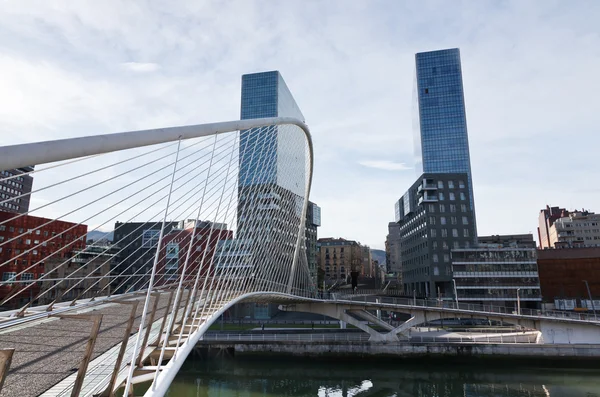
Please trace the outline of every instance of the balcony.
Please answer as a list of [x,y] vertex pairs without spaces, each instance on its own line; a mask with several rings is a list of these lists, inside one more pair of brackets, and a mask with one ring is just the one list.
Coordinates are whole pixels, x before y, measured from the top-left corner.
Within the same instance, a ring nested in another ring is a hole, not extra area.
[[428,192],[425,192],[422,198],[421,196],[418,201],[418,204],[426,203],[437,202],[438,201],[438,197],[436,194],[432,194]]

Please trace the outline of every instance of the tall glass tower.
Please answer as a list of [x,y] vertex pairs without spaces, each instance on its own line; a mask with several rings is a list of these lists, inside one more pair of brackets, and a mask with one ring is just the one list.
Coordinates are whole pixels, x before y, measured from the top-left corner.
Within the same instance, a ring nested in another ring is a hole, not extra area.
[[473,189],[464,98],[460,53],[458,48],[419,53],[415,54],[416,72],[413,97],[414,103],[414,113],[413,126],[415,141],[416,168],[418,173],[467,173],[471,200],[470,205],[474,212]]

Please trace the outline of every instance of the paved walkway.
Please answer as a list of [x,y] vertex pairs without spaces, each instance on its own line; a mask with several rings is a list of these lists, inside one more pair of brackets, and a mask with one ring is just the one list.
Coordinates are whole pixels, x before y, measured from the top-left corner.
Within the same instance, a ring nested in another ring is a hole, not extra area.
[[[0,397],[9,396],[38,396],[69,376],[76,374],[84,353],[91,329],[92,324],[89,320],[49,318],[32,322],[16,328],[9,329],[0,333],[0,349],[16,348],[3,389],[0,393]],[[69,314],[82,313],[103,315],[102,323],[93,353],[92,360],[97,358],[122,342],[132,306],[114,303],[108,303]],[[156,318],[163,318],[169,294],[165,293],[160,296]],[[136,313],[136,319],[133,330],[138,329],[143,309],[143,298],[141,298]],[[97,362],[88,366],[88,373],[99,366]],[[110,363],[105,362],[104,367],[111,367]],[[151,308],[155,298],[153,297],[149,307]]]

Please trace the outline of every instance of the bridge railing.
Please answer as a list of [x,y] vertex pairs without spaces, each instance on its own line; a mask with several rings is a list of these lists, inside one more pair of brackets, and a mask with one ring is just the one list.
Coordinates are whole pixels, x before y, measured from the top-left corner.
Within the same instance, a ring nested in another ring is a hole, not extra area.
[[[96,318],[78,316],[82,328],[91,327],[88,348],[82,341],[83,359],[79,375],[59,394],[88,393],[92,379],[85,377],[90,358],[114,345],[114,328],[120,328],[121,350],[114,353],[115,377],[108,393],[123,383],[128,393],[136,382],[152,381],[148,395],[162,395],[191,348],[193,341],[234,302],[249,296],[264,302],[269,292],[314,298],[315,285],[308,270],[304,230],[313,169],[312,142],[305,123],[289,118],[270,118],[148,130],[0,147],[0,303],[0,325],[6,333],[28,322],[59,315],[64,319],[77,311],[93,311]],[[46,365],[56,369],[58,379],[73,369],[72,356],[61,358],[66,345],[52,344],[52,335],[38,335],[50,346],[56,346],[59,365]],[[16,345],[15,360],[22,359],[28,334]],[[141,369],[154,349],[152,373]],[[34,179],[33,191],[18,192]],[[4,387],[13,387],[11,372]],[[123,318],[112,324],[116,311]],[[132,304],[122,311],[113,308]]]
[[521,308],[519,313],[518,308],[495,305],[493,303],[487,304],[481,304],[432,299],[423,299],[382,296],[381,292],[375,291],[370,291],[364,294],[354,293],[356,294],[349,293],[345,294],[337,293],[332,293],[323,295],[323,299],[336,300],[344,300],[359,301],[374,303],[382,303],[396,305],[451,309],[474,312],[482,312],[487,313],[541,317],[587,321],[598,321],[597,316],[592,314],[577,312],[557,311],[525,308]]

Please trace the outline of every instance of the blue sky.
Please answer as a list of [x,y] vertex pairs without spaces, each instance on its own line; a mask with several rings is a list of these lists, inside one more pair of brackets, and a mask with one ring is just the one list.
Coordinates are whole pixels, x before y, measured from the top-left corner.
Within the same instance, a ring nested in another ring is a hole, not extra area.
[[412,90],[415,52],[454,47],[461,49],[479,234],[535,233],[538,211],[547,204],[600,211],[599,159],[600,93],[600,1],[525,1],[261,1],[241,0],[237,1],[30,1],[2,3],[0,22],[0,145],[112,132],[237,119],[239,115],[241,74],[267,70],[280,70],[311,128],[315,145],[315,177],[311,199],[321,205],[323,225],[318,235],[351,238],[383,249],[388,222],[394,219],[394,203],[414,181],[412,123]]

